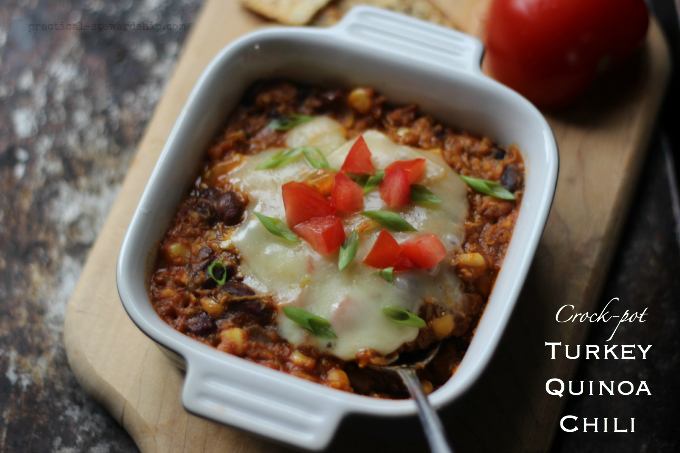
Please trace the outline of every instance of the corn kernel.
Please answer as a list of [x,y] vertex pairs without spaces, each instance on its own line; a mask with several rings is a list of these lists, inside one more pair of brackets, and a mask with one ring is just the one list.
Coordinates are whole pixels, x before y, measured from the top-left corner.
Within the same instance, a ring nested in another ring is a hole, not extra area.
[[372,104],[372,100],[374,93],[372,89],[362,88],[356,88],[348,95],[348,101],[350,105],[361,113],[366,114],[370,111]]
[[179,242],[174,242],[167,247],[167,254],[169,259],[176,265],[181,265],[186,264],[190,254],[190,250],[189,247]]
[[433,320],[432,324],[432,328],[434,333],[439,340],[443,339],[449,336],[453,330],[455,325],[452,314],[446,314],[442,316]]
[[466,254],[461,254],[457,256],[457,263],[460,265],[472,267],[481,267],[486,265],[486,261],[482,255],[478,253],[468,253]]
[[242,329],[235,327],[227,330],[220,333],[220,337],[222,341],[221,347],[222,346],[230,353],[240,356],[244,355],[245,349],[245,343],[247,339],[247,334]]
[[217,301],[210,297],[202,297],[200,300],[200,305],[203,310],[209,314],[212,318],[217,319],[222,315],[223,311],[223,307]]
[[326,378],[325,383],[330,387],[343,390],[347,390],[351,388],[348,376],[344,371],[338,368],[333,368],[326,374]]
[[423,390],[426,395],[429,395],[434,389],[433,390],[433,385],[430,381],[426,380],[422,380],[421,383]]
[[299,351],[294,351],[291,355],[291,362],[297,367],[303,368],[310,371],[314,368],[316,360],[312,358],[305,355]]

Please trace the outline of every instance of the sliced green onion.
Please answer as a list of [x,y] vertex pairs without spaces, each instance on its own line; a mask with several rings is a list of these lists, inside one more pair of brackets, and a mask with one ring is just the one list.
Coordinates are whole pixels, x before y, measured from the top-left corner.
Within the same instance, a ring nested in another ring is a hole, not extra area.
[[415,202],[426,203],[441,203],[444,201],[424,186],[417,184],[410,185],[411,200]]
[[385,170],[376,170],[374,174],[368,177],[364,186],[364,194],[366,194],[377,187],[378,187],[384,178],[385,174]]
[[257,167],[256,166],[256,170],[263,170],[275,168],[293,161],[300,155],[303,153],[305,147],[298,147],[289,149],[281,150],[277,152],[264,162]]
[[364,194],[365,194],[376,188],[382,181],[384,179],[385,171],[383,170],[377,170],[372,174],[354,174],[348,173],[347,175],[359,185],[364,189]]
[[384,227],[392,230],[401,232],[406,231],[418,231],[414,227],[398,214],[388,211],[364,211],[360,213],[370,219],[375,221]]
[[295,114],[290,114],[288,116],[271,121],[267,126],[268,128],[276,130],[281,131],[289,130],[299,125],[310,121],[314,119],[314,117],[310,116]]
[[332,339],[337,338],[337,336],[331,327],[330,323],[326,319],[296,307],[290,306],[285,306],[282,310],[287,317],[299,325],[309,330],[317,336],[321,338]]
[[426,327],[425,321],[421,318],[399,307],[390,306],[382,308],[383,313],[391,320],[398,323],[409,325],[414,327],[421,328]]
[[254,213],[257,217],[265,228],[271,233],[276,236],[284,239],[290,242],[296,243],[301,241],[299,237],[288,228],[281,220],[263,215],[256,212]]
[[461,174],[460,176],[470,187],[479,192],[499,198],[507,200],[515,200],[516,198],[514,194],[513,194],[500,184],[496,182],[467,176]]
[[339,271],[343,269],[353,260],[357,253],[359,244],[359,236],[355,229],[350,234],[345,240],[341,246],[339,253],[339,258],[338,263]]
[[225,265],[221,260],[217,260],[212,262],[208,268],[208,272],[212,279],[219,285],[224,285],[226,281],[227,277],[227,270]]
[[292,148],[278,151],[268,159],[257,167],[256,170],[263,170],[275,168],[285,165],[297,159],[300,155],[304,155],[305,159],[315,168],[320,169],[331,169],[327,160],[321,151],[315,148],[307,146],[301,146],[303,147]]
[[319,169],[331,169],[328,162],[326,158],[321,151],[313,147],[303,146],[303,153],[306,159],[314,168]]
[[377,275],[381,277],[387,281],[391,284],[394,284],[394,267],[391,267],[383,269],[377,270],[371,273],[373,275]]
[[364,189],[370,176],[369,174],[361,174],[359,175],[350,173],[346,173],[348,177],[353,180],[359,185]]

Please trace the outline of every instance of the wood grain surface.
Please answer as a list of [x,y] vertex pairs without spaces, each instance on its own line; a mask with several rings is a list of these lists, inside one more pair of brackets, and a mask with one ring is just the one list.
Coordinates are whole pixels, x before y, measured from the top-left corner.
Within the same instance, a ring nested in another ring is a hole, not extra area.
[[[555,311],[564,304],[573,304],[580,312],[595,308],[636,183],[670,72],[668,50],[658,26],[653,21],[645,46],[636,58],[599,81],[579,103],[558,114],[547,115],[560,147],[561,166],[555,201],[525,288],[496,355],[479,381],[462,400],[440,411],[449,436],[458,451],[548,451],[565,401],[545,394],[545,380],[556,377],[567,380],[576,372],[577,360],[551,360],[543,342],[556,341],[571,345],[582,344],[586,339],[588,324],[556,324]],[[136,205],[166,139],[192,87],[207,63],[227,42],[265,23],[259,18],[241,9],[234,0],[208,0],[189,38],[183,54],[150,123],[116,201],[89,258],[67,310],[64,333],[70,365],[84,388],[122,424],[143,452],[246,452],[287,451],[287,447],[187,414],[180,402],[183,373],[129,320],[119,300],[115,280],[115,266],[120,245]],[[385,421],[351,418],[341,425],[330,451],[428,451],[415,418]],[[434,0],[446,15],[465,32],[478,33],[486,2]]]

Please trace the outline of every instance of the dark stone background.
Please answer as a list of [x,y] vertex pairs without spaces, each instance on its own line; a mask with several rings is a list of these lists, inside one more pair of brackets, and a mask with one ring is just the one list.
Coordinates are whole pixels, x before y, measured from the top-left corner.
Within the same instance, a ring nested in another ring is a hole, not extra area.
[[[113,0],[50,1],[46,0],[3,0],[0,4],[0,452],[80,452],[107,453],[137,451],[133,442],[121,427],[81,389],[67,365],[61,332],[65,309],[88,254],[112,204],[142,134],[176,62],[186,35],[201,5],[201,0]],[[601,302],[603,306],[611,297],[619,297],[632,312],[648,307],[647,323],[622,326],[615,337],[618,344],[653,344],[648,361],[582,361],[576,380],[648,381],[652,396],[569,397],[565,413],[583,417],[636,418],[636,434],[557,433],[554,452],[648,451],[653,452],[680,451],[680,390],[679,379],[680,257],[671,208],[667,169],[659,139],[667,129],[669,143],[680,153],[677,88],[673,88],[651,150]],[[29,24],[80,22],[84,24],[135,23],[184,24],[185,31],[29,31]],[[611,332],[611,326],[600,324],[593,327],[587,343],[603,345]],[[672,0],[654,2],[663,21],[673,27]]]
[[183,24],[189,29],[202,3],[198,0],[134,2],[130,0],[1,1],[0,11],[0,452],[82,452],[105,453],[138,451],[128,434],[96,403],[86,395],[69,369],[63,344],[62,330],[66,304],[78,279],[88,253],[114,201],[141,136],[179,56],[188,31],[29,31],[29,24],[75,22],[86,24],[135,23]]

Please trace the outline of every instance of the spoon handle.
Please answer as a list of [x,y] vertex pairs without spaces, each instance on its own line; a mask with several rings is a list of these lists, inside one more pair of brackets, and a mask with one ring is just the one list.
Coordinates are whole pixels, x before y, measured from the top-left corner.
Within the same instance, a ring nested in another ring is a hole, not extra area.
[[420,419],[422,424],[432,453],[453,453],[445,437],[443,427],[440,418],[430,404],[414,369],[410,368],[398,368],[397,372],[416,403]]

